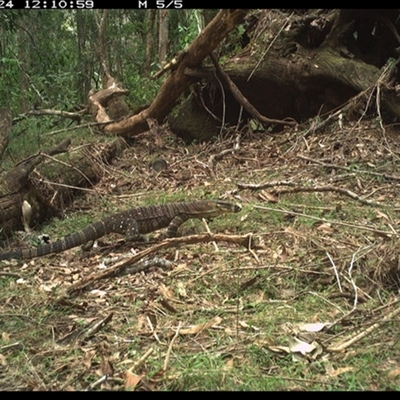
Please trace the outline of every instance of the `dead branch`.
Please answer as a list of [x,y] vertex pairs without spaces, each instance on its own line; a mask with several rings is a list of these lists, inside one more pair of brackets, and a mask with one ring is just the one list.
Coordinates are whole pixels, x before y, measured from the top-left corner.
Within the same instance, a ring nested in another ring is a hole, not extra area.
[[280,125],[293,126],[297,125],[297,122],[291,118],[287,118],[287,120],[281,120],[271,119],[264,116],[255,108],[241,92],[236,85],[230,78],[223,70],[220,66],[216,57],[213,51],[210,56],[216,70],[217,74],[221,79],[225,85],[231,92],[236,101],[243,106],[243,108],[256,118],[261,122],[267,124],[275,124]]
[[66,138],[56,145],[49,149],[41,151],[33,155],[17,164],[16,167],[6,173],[4,179],[8,186],[16,190],[25,185],[27,181],[29,175],[37,165],[38,165],[42,162],[46,155],[53,155],[62,153],[66,152],[71,143],[71,138]]
[[312,187],[298,187],[291,189],[280,189],[275,191],[276,194],[299,193],[297,192],[335,192],[347,196],[364,204],[371,206],[382,207],[379,203],[364,199],[355,193],[347,189],[331,186],[316,186]]
[[79,125],[76,125],[72,127],[64,128],[57,130],[51,131],[43,134],[44,138],[46,136],[52,136],[60,133],[67,132],[84,128],[89,128],[98,126],[99,127],[109,124],[114,122],[115,121],[110,121],[108,122],[91,122]]
[[[252,234],[242,235],[207,234],[203,234],[201,235],[194,235],[176,238],[165,239],[165,240],[149,248],[138,253],[127,260],[121,261],[104,271],[84,278],[80,281],[67,288],[66,295],[70,295],[75,292],[83,290],[96,281],[114,276],[119,274],[121,270],[137,262],[143,258],[160,250],[173,247],[179,247],[183,245],[212,242],[220,242],[218,241],[237,244],[246,247],[248,250]],[[139,272],[150,267],[151,265],[146,265],[136,271],[130,271],[130,273]],[[63,296],[57,300],[63,300],[64,296]]]
[[83,112],[70,112],[57,110],[49,109],[42,109],[38,110],[33,110],[29,111],[24,114],[20,115],[19,118],[27,116],[43,116],[48,115],[71,119],[80,123],[82,116]]
[[237,187],[241,190],[245,189],[254,190],[260,190],[271,187],[278,186],[295,186],[297,185],[293,182],[287,181],[272,181],[261,184],[255,184],[249,183],[251,184],[243,183],[237,183]]
[[294,189],[286,189],[274,190],[274,193],[278,194],[282,194],[304,192],[334,192],[345,195],[366,205],[380,207],[381,205],[377,203],[370,200],[366,200],[355,193],[347,189],[342,188],[333,186],[328,186],[296,187],[296,183],[285,181],[274,181],[261,184],[252,184],[238,183],[237,185],[239,189],[243,189],[260,190],[270,187],[277,186],[292,186]]
[[154,348],[150,348],[147,352],[134,363],[131,368],[129,368],[128,372],[132,373],[134,371],[142,365],[154,351]]
[[113,316],[113,314],[112,312],[109,314],[104,318],[95,324],[84,333],[84,338],[88,338],[96,333],[100,330],[107,324],[110,322]]
[[380,321],[374,324],[368,328],[358,333],[345,341],[338,344],[329,346],[326,350],[334,352],[339,352],[344,350],[353,344],[362,339],[377,329],[385,323],[391,320],[398,314],[400,314],[400,308],[398,308],[393,311],[389,313]]
[[246,9],[225,9],[220,11],[214,19],[207,25],[193,42],[183,53],[178,64],[171,72],[170,76],[166,79],[153,103],[146,109],[135,115],[113,124],[108,125],[104,128],[105,133],[128,136],[134,136],[148,129],[147,120],[149,117],[157,119],[160,123],[169,113],[173,108],[176,101],[180,96],[195,79],[185,74],[185,69],[197,67],[207,55],[216,48],[219,43],[223,40],[236,25],[242,21],[248,12]]
[[166,356],[164,361],[163,370],[164,371],[166,371],[169,363],[170,357],[172,351],[173,345],[175,341],[179,334],[182,324],[182,322],[179,322],[179,324],[176,330],[176,332],[169,345]]
[[254,208],[272,211],[279,212],[289,215],[298,216],[307,218],[319,221],[323,223],[327,223],[332,224],[344,226],[348,227],[362,230],[369,231],[388,238],[395,236],[399,238],[400,234],[394,231],[390,231],[390,232],[377,229],[364,225],[360,225],[352,224],[334,220],[329,220],[324,218],[320,218],[302,213],[294,212],[295,211],[277,209],[264,206],[253,206]]
[[85,391],[91,391],[97,387],[98,386],[107,381],[108,377],[108,375],[103,375],[103,376],[94,382],[85,389]]
[[362,173],[367,174],[374,176],[377,176],[382,177],[389,180],[400,180],[400,176],[389,175],[387,174],[374,172],[372,171],[358,169],[354,170],[354,168],[347,167],[335,164],[327,163],[325,163],[319,160],[312,159],[312,158],[301,155],[297,155],[297,157],[306,161],[309,161],[325,167],[328,168],[344,170],[350,172],[356,172],[362,174]]
[[222,159],[225,155],[230,154],[235,154],[240,148],[240,135],[241,134],[237,133],[235,141],[232,148],[223,150],[217,154],[214,154],[209,157],[207,165],[211,172],[214,177],[215,175],[215,170],[216,162]]

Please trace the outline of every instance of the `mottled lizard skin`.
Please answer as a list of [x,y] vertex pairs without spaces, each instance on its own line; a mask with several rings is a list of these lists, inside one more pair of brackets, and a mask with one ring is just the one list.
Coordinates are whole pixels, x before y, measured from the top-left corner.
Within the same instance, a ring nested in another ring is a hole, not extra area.
[[161,205],[149,206],[134,208],[111,215],[97,222],[91,224],[79,231],[49,244],[45,244],[29,249],[20,249],[0,254],[0,260],[15,259],[29,259],[55,253],[59,253],[64,251],[98,239],[110,233],[116,233],[125,235],[126,240],[134,240],[139,238],[144,234],[156,231],[163,228],[167,228],[167,236],[170,237],[176,236],[179,226],[189,219],[213,218],[226,213],[235,213],[240,211],[241,207],[236,204],[228,202],[216,200],[198,200],[200,201],[168,203]]

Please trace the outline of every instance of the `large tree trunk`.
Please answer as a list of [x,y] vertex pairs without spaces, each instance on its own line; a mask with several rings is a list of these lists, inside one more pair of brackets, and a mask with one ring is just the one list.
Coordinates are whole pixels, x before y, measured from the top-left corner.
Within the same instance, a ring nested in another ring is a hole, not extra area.
[[169,32],[168,33],[169,10],[160,10],[158,14],[158,22],[159,32],[158,39],[159,37],[158,46],[158,53],[159,61],[161,65],[165,65],[166,55],[167,57]]
[[[364,113],[374,113],[383,117],[400,118],[399,79],[400,81],[398,50],[400,43],[400,37],[397,31],[400,27],[400,12],[396,10],[314,10],[299,16],[289,10],[286,14],[272,10],[264,10],[257,15],[258,21],[250,34],[254,40],[238,54],[226,61],[222,67],[232,82],[227,82],[215,67],[192,68],[186,73],[208,84],[195,98],[187,100],[182,109],[170,122],[172,130],[187,138],[204,138],[202,129],[194,121],[207,121],[207,130],[212,137],[221,126],[237,125],[241,118],[243,124],[250,117],[265,120],[281,120],[280,127],[294,120],[299,123],[315,116],[323,117],[340,108],[357,95],[365,91],[365,95],[348,107],[346,118],[358,117]],[[233,90],[234,86],[241,95],[241,101]],[[379,109],[368,109],[367,103],[373,107],[379,104]],[[186,117],[180,119],[180,113]]]
[[[191,68],[198,67],[205,57],[213,51],[216,47],[229,33],[235,26],[243,20],[248,10],[234,10],[222,10],[218,14],[205,28],[189,47],[177,56],[169,66],[171,73],[162,86],[155,100],[149,107],[138,114],[104,126],[104,132],[115,135],[120,135],[128,137],[136,135],[150,128],[147,122],[149,118],[156,119],[160,124],[174,107],[181,94],[188,88],[190,84],[196,81],[193,77],[188,76],[185,72],[187,68]],[[99,93],[96,97],[91,96],[92,110],[98,122],[107,122],[110,120],[105,107],[106,103],[98,101],[98,97],[104,98],[103,94]],[[112,90],[111,86],[107,86],[107,90]],[[118,96],[114,92],[111,96]]]

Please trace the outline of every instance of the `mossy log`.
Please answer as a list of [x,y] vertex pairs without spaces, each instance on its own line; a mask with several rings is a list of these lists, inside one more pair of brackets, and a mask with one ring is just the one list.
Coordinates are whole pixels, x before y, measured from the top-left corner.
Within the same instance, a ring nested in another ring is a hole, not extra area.
[[[90,151],[84,146],[76,150],[66,153],[71,141],[67,138],[54,148],[42,151],[21,162],[11,170],[3,174],[0,178],[0,224],[1,228],[0,239],[4,240],[10,237],[13,231],[23,229],[22,214],[22,205],[25,199],[32,207],[32,218],[29,225],[35,226],[54,216],[62,216],[62,211],[71,201],[80,188],[90,187],[97,183],[103,174],[102,163],[108,163],[126,147],[125,140],[117,139],[105,145],[91,145]],[[62,156],[64,160],[47,157],[65,152]]]

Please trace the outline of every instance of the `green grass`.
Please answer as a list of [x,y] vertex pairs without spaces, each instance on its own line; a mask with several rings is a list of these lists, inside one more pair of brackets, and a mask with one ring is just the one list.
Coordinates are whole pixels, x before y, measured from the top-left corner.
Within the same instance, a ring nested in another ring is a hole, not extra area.
[[[94,385],[94,390],[124,390],[127,371],[143,377],[135,390],[331,390],[399,390],[400,342],[398,338],[398,313],[384,323],[383,319],[400,305],[394,301],[398,293],[383,286],[371,273],[388,265],[398,254],[398,239],[381,237],[363,226],[390,232],[390,226],[397,227],[397,192],[368,177],[368,198],[374,199],[374,184],[386,202],[383,208],[370,207],[335,193],[288,193],[280,196],[277,203],[263,201],[258,192],[242,191],[227,198],[243,203],[242,213],[225,215],[208,222],[212,232],[239,235],[254,233],[253,253],[235,245],[222,242],[198,244],[165,249],[153,254],[174,262],[171,268],[152,267],[146,272],[97,280],[86,290],[63,297],[65,290],[72,284],[103,271],[102,261],[109,267],[115,264],[109,255],[127,254],[130,246],[139,251],[152,244],[131,244],[122,248],[94,250],[90,255],[81,254],[78,250],[32,260],[22,267],[23,263],[4,263],[1,272],[15,275],[0,275],[0,388],[11,390],[85,390],[106,374],[110,375],[106,383]],[[148,174],[145,161],[137,166],[140,175],[121,170],[117,179],[137,185],[125,196],[108,191],[110,180],[100,190],[102,197],[90,195],[77,201],[65,220],[54,220],[43,229],[55,239],[74,232],[107,215],[136,206],[202,198],[218,198],[235,189],[234,181],[260,182],[283,179],[299,173],[299,167],[282,159],[282,164],[275,164],[271,172],[240,164],[230,165],[231,160],[222,159],[216,179],[212,180],[200,163],[187,160],[184,168],[196,170],[191,179],[180,179],[181,166],[156,176]],[[309,353],[294,360],[294,354],[284,350],[289,344],[289,338],[306,339],[297,325],[317,322],[335,323],[307,338],[322,346],[322,354]],[[369,334],[348,346],[344,352],[329,351],[329,347],[371,327],[375,327]],[[206,232],[201,221],[189,220],[181,228],[183,235]],[[328,178],[325,169],[303,170],[322,185]],[[358,300],[355,313],[349,314],[354,305],[354,289],[348,273],[351,260],[356,253],[351,279],[358,287]],[[209,155],[200,144],[189,149],[202,163],[207,162]],[[94,334],[87,336],[90,328],[112,313],[112,318]],[[134,150],[150,160],[153,150],[139,144]],[[182,154],[177,146],[176,153],[168,154],[172,160],[179,160]],[[318,218],[331,222],[331,229],[318,229],[323,224]],[[244,144],[242,151],[249,152],[249,160],[258,160]],[[348,189],[360,191],[352,182],[344,181]],[[214,321],[214,326],[201,330],[198,326]],[[333,263],[339,276],[342,292],[334,272]],[[284,210],[305,214],[295,217]],[[112,244],[114,239],[105,236],[104,242]],[[362,228],[356,229],[345,224],[356,224]],[[151,349],[151,355],[137,363]],[[127,160],[136,159],[127,151]],[[184,332],[197,327],[197,333]],[[260,209],[254,206],[264,206],[273,210]],[[18,341],[19,347],[8,347]],[[218,154],[219,147],[210,151]],[[106,367],[112,365],[112,374]]]

